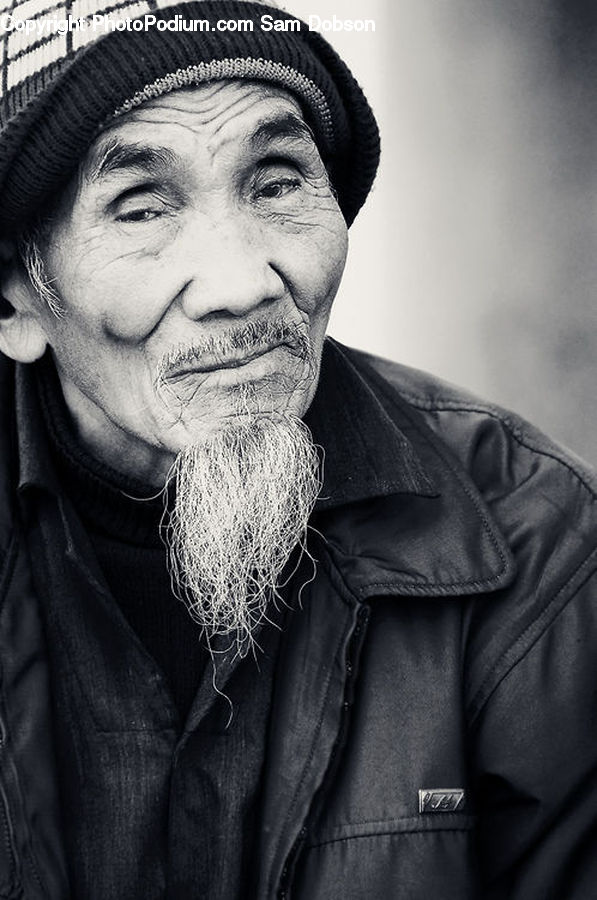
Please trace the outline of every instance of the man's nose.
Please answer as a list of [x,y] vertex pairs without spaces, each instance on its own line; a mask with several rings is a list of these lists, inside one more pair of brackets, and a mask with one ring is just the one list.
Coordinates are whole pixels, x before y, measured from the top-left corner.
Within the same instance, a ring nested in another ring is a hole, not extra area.
[[286,291],[285,281],[276,264],[274,247],[259,226],[245,221],[243,216],[231,217],[215,222],[204,222],[197,228],[185,252],[191,254],[190,277],[182,292],[182,307],[188,318],[199,319],[216,314],[243,316],[259,305],[281,299]]

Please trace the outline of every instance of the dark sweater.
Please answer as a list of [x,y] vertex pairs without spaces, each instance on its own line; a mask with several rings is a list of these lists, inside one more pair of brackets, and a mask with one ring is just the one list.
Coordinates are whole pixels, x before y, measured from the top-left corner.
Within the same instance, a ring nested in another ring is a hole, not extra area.
[[130,499],[148,495],[148,489],[123,478],[90,457],[76,441],[53,367],[46,362],[38,370],[36,392],[42,404],[30,403],[37,430],[30,445],[40,472],[48,468],[45,431],[49,434],[55,473],[50,491],[28,493],[28,541],[48,639],[53,699],[53,729],[55,734],[65,847],[73,900],[196,900],[246,900],[253,896],[252,881],[259,837],[261,786],[280,629],[265,625],[258,638],[263,651],[239,661],[225,655],[217,657],[217,688],[225,693],[214,691],[212,662],[200,641],[200,631],[172,593],[159,528],[163,501]]
[[160,524],[164,511],[164,499],[148,486],[121,475],[95,459],[77,442],[53,366],[45,361],[37,382],[45,423],[50,439],[53,458],[60,479],[88,534],[101,569],[113,596],[128,621],[165,676],[183,722],[190,707],[206,663],[207,653],[200,639],[200,629],[191,619],[184,605],[173,593],[166,562],[166,549],[160,534]]

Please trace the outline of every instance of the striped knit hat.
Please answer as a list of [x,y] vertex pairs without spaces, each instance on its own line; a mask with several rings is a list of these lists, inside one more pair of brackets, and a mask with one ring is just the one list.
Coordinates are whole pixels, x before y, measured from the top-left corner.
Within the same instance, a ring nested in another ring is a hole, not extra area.
[[[328,165],[346,222],[351,224],[371,188],[379,158],[379,138],[375,119],[361,90],[348,68],[318,33],[288,24],[288,30],[268,30],[261,19],[264,15],[288,22],[297,21],[281,10],[245,0],[52,0],[0,0],[0,61],[2,76],[0,95],[0,233],[11,234],[28,222],[72,175],[102,126],[112,118],[170,90],[218,79],[245,78],[260,80],[284,87],[297,97]],[[232,25],[221,31],[223,21]]]

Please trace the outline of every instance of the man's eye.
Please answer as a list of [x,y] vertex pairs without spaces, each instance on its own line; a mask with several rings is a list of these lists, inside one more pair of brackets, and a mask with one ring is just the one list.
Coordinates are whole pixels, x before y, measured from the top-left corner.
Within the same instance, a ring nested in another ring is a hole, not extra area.
[[142,223],[151,221],[160,218],[166,214],[168,207],[164,202],[156,201],[153,197],[150,202],[142,202],[130,200],[121,204],[117,207],[115,217],[117,222],[128,223]]
[[278,199],[300,188],[301,184],[301,180],[295,176],[287,176],[283,177],[279,177],[269,181],[258,187],[257,195],[266,199]]
[[261,161],[257,167],[253,177],[252,188],[254,198],[259,201],[281,200],[300,190],[304,182],[303,176],[296,161],[280,157],[271,157]]
[[143,208],[139,209],[135,209],[119,213],[116,217],[117,221],[132,223],[149,221],[158,217],[163,214],[163,210],[159,210],[154,208]]
[[111,205],[111,212],[118,223],[144,223],[162,217],[172,208],[172,200],[157,186],[149,186],[143,185],[126,191],[116,198]]

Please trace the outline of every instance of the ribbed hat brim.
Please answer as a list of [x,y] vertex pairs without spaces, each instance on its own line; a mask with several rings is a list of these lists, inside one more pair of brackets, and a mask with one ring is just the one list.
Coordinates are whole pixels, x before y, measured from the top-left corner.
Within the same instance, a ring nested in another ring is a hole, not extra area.
[[[87,46],[65,52],[55,59],[43,54],[46,64],[15,82],[3,95],[0,140],[0,228],[5,234],[22,226],[68,181],[104,123],[116,114],[175,88],[223,78],[252,78],[280,85],[298,97],[332,173],[332,178],[345,219],[350,224],[365,200],[375,176],[379,157],[379,137],[375,118],[357,82],[337,54],[318,33],[309,31],[306,25],[299,31],[265,31],[258,27],[251,31],[167,31],[155,27],[142,31],[117,31],[102,35]],[[222,18],[259,20],[268,7],[234,0],[195,0],[151,12],[159,19],[205,19],[214,22]],[[279,10],[268,10],[279,19],[292,17]]]

